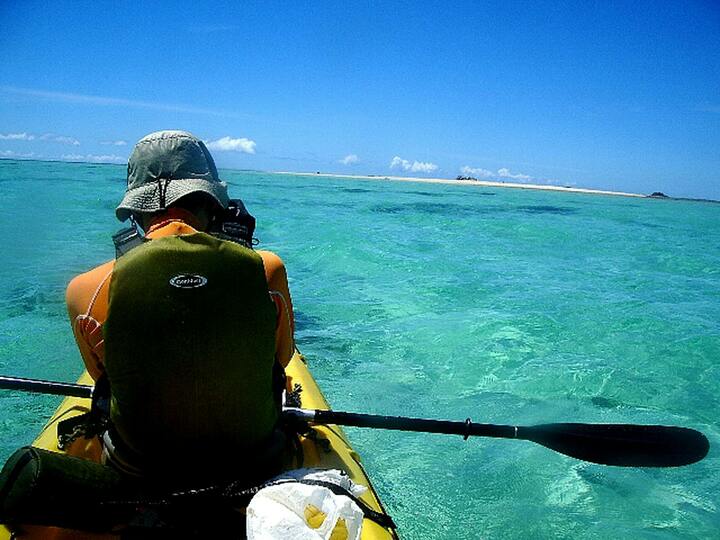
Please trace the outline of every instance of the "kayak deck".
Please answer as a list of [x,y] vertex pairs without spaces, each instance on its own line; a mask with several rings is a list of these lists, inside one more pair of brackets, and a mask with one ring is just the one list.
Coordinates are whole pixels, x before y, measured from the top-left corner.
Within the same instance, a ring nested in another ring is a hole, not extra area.
[[[312,426],[313,437],[299,436],[303,454],[302,467],[344,470],[353,482],[369,489],[359,498],[376,512],[387,514],[361,463],[360,457],[350,444],[341,427],[333,425]],[[63,451],[59,449],[57,443],[57,425],[61,420],[87,412],[90,405],[89,399],[69,397],[64,399],[34,442],[32,446],[96,461],[100,460],[101,446],[97,437],[91,439],[79,438]],[[288,388],[292,388],[298,383],[301,387],[301,407],[311,409],[329,409],[329,405],[309,370],[302,355],[296,351],[287,368]],[[0,524],[0,540],[15,538],[59,540],[72,539],[116,539],[120,536],[109,534],[95,534],[50,527],[24,526],[12,536],[8,529]],[[393,529],[385,528],[366,517],[363,522],[362,540],[397,539],[397,534]],[[86,371],[77,383],[89,385],[94,383]]]

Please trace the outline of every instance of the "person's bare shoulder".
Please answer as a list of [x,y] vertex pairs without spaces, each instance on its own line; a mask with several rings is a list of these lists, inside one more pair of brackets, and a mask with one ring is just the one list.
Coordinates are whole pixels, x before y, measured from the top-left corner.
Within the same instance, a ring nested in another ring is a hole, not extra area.
[[278,255],[273,252],[262,250],[256,252],[261,256],[267,275],[273,275],[280,271],[284,273],[285,271],[285,265],[282,259]]
[[73,316],[79,314],[85,310],[95,294],[98,288],[112,270],[114,266],[114,260],[103,264],[73,278],[68,285],[66,291],[66,301],[69,313]]

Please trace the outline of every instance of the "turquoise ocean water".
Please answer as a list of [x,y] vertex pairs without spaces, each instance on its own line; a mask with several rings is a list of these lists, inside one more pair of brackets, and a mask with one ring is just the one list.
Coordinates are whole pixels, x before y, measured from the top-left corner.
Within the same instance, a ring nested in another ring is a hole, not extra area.
[[[523,425],[561,421],[675,424],[702,430],[711,441],[711,453],[702,463],[678,469],[632,469],[605,467],[574,460],[528,442],[349,429],[351,437],[404,538],[579,538],[720,538],[720,397],[720,205],[699,202],[654,200],[522,190],[222,171],[234,196],[243,198],[258,220],[257,238],[286,261],[296,308],[298,344],[332,405],[337,409]],[[82,369],[65,314],[64,288],[72,276],[114,256],[110,236],[119,226],[112,213],[124,190],[124,166],[0,161],[0,231],[0,373],[73,382]],[[0,459],[32,440],[60,398],[0,391]]]

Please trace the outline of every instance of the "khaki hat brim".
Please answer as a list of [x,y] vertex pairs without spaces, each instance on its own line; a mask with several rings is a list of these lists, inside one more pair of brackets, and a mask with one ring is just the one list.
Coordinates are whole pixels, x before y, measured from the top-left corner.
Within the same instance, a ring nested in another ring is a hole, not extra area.
[[116,216],[121,221],[127,220],[132,213],[153,213],[164,209],[160,205],[160,189],[167,184],[165,196],[165,209],[169,206],[185,195],[197,192],[203,192],[213,197],[222,208],[227,208],[229,200],[226,182],[212,182],[202,179],[192,178],[190,179],[175,179],[149,183],[127,191],[123,199],[116,209]]

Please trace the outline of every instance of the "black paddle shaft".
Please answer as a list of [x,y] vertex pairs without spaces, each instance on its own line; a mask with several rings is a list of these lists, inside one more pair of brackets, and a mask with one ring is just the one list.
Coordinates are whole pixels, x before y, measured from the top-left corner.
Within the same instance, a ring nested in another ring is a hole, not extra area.
[[469,418],[465,422],[390,416],[320,410],[314,410],[316,423],[331,423],[348,426],[407,431],[459,435],[465,438],[472,436],[478,436],[504,438],[517,438],[518,429],[514,426],[472,423]]
[[92,398],[93,387],[79,384],[57,382],[15,377],[0,376],[0,389],[14,390],[64,396],[70,396],[84,398]]

